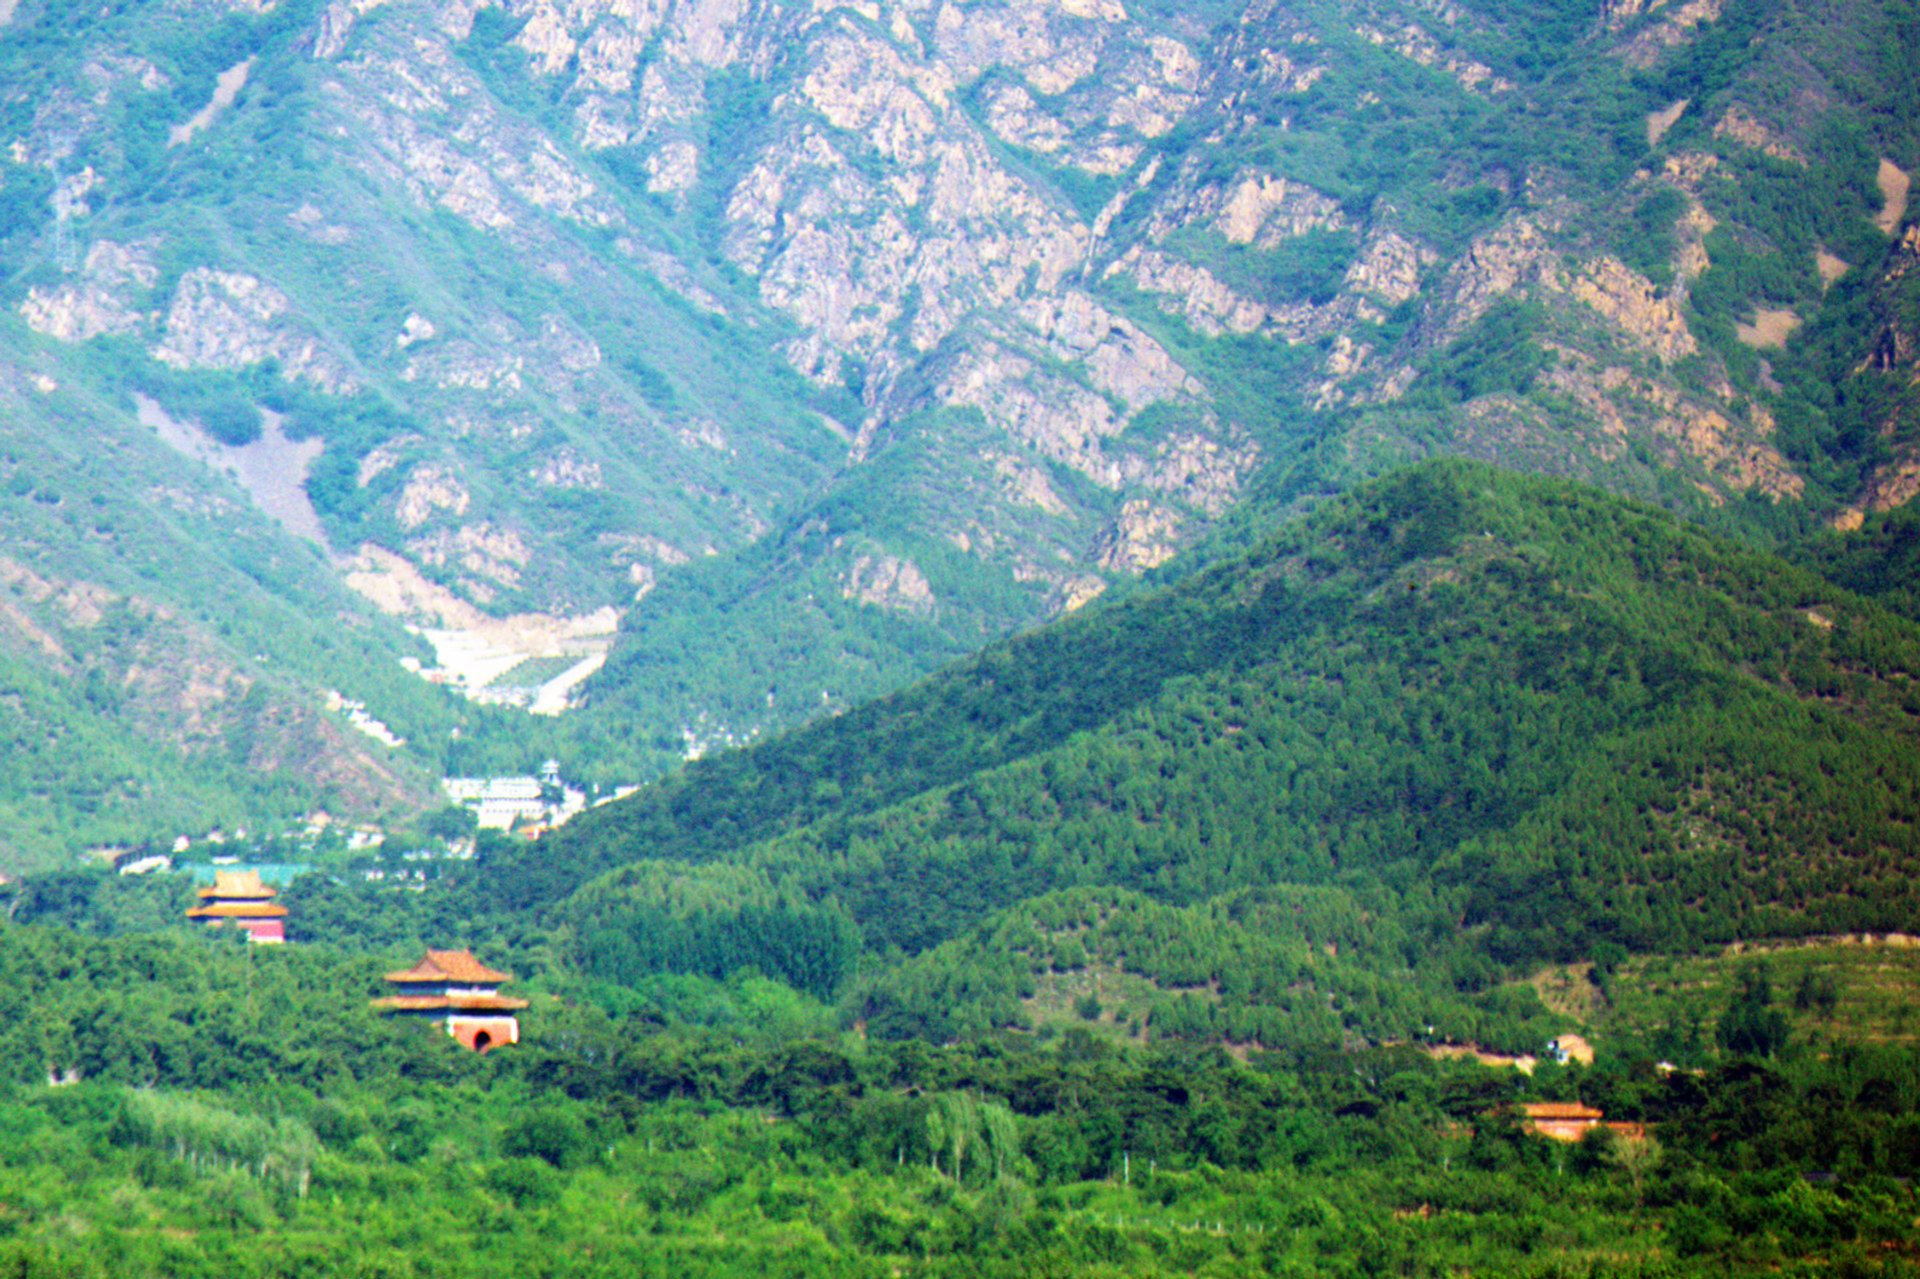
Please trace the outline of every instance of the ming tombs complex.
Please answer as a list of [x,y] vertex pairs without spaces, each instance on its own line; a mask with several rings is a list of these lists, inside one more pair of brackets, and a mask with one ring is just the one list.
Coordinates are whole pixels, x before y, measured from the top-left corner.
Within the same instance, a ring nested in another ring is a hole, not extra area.
[[445,1026],[446,1032],[467,1048],[483,1053],[495,1047],[519,1042],[517,1010],[527,1007],[527,1000],[498,995],[498,985],[512,980],[512,976],[486,968],[467,950],[428,950],[424,958],[407,970],[385,974],[385,980],[397,986],[400,993],[373,1001],[375,1008],[387,1014],[420,1019]]
[[203,921],[211,927],[218,927],[230,921],[255,943],[278,944],[285,942],[284,920],[288,913],[286,908],[272,901],[278,891],[265,884],[256,870],[218,870],[213,886],[197,890],[201,903],[187,911],[188,918]]

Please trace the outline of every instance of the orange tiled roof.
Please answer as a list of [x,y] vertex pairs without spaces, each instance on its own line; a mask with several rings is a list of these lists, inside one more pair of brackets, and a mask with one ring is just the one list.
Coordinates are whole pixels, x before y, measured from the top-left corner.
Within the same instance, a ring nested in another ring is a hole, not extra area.
[[187,916],[194,919],[207,918],[274,918],[288,916],[288,908],[270,902],[258,901],[222,901],[189,909]]
[[496,995],[463,995],[437,996],[390,996],[372,1001],[376,1009],[399,1011],[429,1011],[440,1010],[477,1012],[486,1011],[511,1011],[528,1007],[528,1000]]
[[513,980],[511,975],[486,968],[467,950],[429,950],[422,960],[410,969],[385,974],[385,980],[396,983],[432,983],[461,982],[477,984],[500,983]]
[[1527,1117],[1534,1120],[1600,1120],[1605,1112],[1579,1103],[1542,1102],[1524,1104],[1522,1108]]

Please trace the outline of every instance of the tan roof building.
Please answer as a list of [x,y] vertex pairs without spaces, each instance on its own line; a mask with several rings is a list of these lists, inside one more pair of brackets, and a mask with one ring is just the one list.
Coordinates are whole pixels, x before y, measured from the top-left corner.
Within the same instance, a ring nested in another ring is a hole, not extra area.
[[528,1001],[498,994],[497,986],[512,980],[511,975],[488,968],[467,950],[430,950],[411,968],[385,974],[384,980],[398,987],[398,993],[373,1001],[374,1008],[385,1014],[419,1018],[445,1027],[447,1033],[468,1048],[482,1052],[520,1039],[516,1012],[527,1007]]
[[278,891],[265,883],[256,870],[220,870],[215,872],[215,885],[197,890],[201,903],[187,911],[187,917],[217,927],[230,921],[248,934],[250,941],[262,944],[279,944],[285,941],[284,922],[289,910],[272,900]]

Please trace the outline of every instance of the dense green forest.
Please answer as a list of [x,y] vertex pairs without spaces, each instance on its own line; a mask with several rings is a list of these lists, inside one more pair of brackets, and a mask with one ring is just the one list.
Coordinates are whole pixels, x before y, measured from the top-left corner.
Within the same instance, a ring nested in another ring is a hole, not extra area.
[[[953,1047],[883,1041],[743,1014],[708,1030],[535,991],[521,1047],[480,1056],[368,1012],[384,957],[313,944],[268,951],[213,934],[96,940],[42,927],[0,926],[0,970],[20,1007],[0,1046],[0,1259],[17,1275],[103,1275],[830,1274],[1514,1274],[1534,1275],[1905,1274],[1918,1256],[1909,1173],[1920,1153],[1920,1076],[1912,1050],[1851,1043],[1835,1051],[1790,1033],[1756,1046],[1707,1048],[1696,1072],[1656,1069],[1652,1042],[1624,1031],[1594,1067],[1542,1065],[1531,1077],[1391,1046],[1254,1053],[1246,1062],[1198,1042],[1128,1045],[1079,1027],[1050,1040],[992,1037]],[[1652,1129],[1651,1141],[1595,1137],[1570,1147],[1525,1134],[1512,1106],[1526,1097],[1582,1100]],[[1748,962],[1732,995],[1711,1010],[1721,1031],[1794,1005]]]
[[[1168,987],[1202,986],[1276,964],[1274,946],[1314,953],[1351,916],[1377,931],[1303,977],[1322,996],[1355,980],[1348,952],[1371,969],[1362,985],[1389,990],[1399,1031],[1460,1015],[1446,1001],[1479,990],[1489,965],[1567,961],[1606,946],[1638,951],[1687,949],[1751,937],[1902,927],[1913,915],[1913,824],[1920,798],[1913,748],[1920,629],[1804,570],[1715,539],[1662,514],[1572,485],[1437,462],[1356,491],[1239,557],[997,647],[917,688],[761,746],[700,763],[533,846],[498,845],[470,883],[475,914],[539,909],[603,975],[713,971],[721,935],[753,935],[753,965],[820,993],[858,978],[878,1025],[945,1038],[955,1025],[1018,1024],[1010,994],[1059,936],[1084,933],[1149,976],[1160,961],[1108,935],[1116,921],[1218,940],[1210,957],[1154,975]],[[1252,1013],[1292,981],[1232,980],[1220,1006]],[[1340,1024],[1371,1036],[1396,1029],[1350,994]],[[659,914],[678,910],[702,935],[669,944]],[[857,966],[842,939],[852,927],[870,958]],[[925,974],[963,974],[958,991]]]

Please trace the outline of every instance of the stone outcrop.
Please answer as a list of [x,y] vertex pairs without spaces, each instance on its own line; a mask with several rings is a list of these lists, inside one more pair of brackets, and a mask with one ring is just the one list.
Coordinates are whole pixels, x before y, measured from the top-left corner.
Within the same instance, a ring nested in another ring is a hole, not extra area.
[[136,301],[155,285],[159,274],[147,249],[101,240],[89,247],[78,281],[52,288],[32,287],[19,311],[34,331],[61,341],[76,342],[106,335],[142,332],[151,317],[136,308]]
[[1232,243],[1272,249],[1283,240],[1314,230],[1337,230],[1349,225],[1338,202],[1302,183],[1257,170],[1243,169],[1226,183],[1201,182],[1199,175],[1204,171],[1202,157],[1194,156],[1185,161],[1167,196],[1160,201],[1147,225],[1149,238],[1162,244],[1173,231],[1186,226],[1208,226]]
[[1761,151],[1774,159],[1804,167],[1807,162],[1805,156],[1795,147],[1764,124],[1743,106],[1736,104],[1729,107],[1715,124],[1713,131],[1715,137],[1726,138]]
[[1096,540],[1093,550],[1094,562],[1108,571],[1136,574],[1164,563],[1176,554],[1180,521],[1177,515],[1144,499],[1126,502]]
[[1478,61],[1444,51],[1428,32],[1410,23],[1361,24],[1354,28],[1355,34],[1375,45],[1387,48],[1421,65],[1449,75],[1470,92],[1508,93],[1514,91],[1514,84]]
[[[1230,506],[1264,456],[1240,412],[1278,440],[1316,406],[1335,470],[1341,431],[1378,432],[1349,453],[1356,467],[1434,446],[1518,456],[1560,470],[1673,466],[1717,495],[1798,492],[1761,409],[1737,398],[1686,317],[1725,177],[1704,149],[1660,155],[1615,193],[1624,216],[1664,188],[1686,196],[1663,288],[1628,267],[1615,218],[1576,203],[1549,165],[1500,162],[1438,138],[1431,183],[1373,178],[1394,165],[1341,165],[1342,133],[1377,116],[1530,119],[1482,15],[1446,0],[1329,9],[1247,0],[1230,9],[1081,0],[316,0],[296,38],[264,47],[241,96],[207,118],[171,162],[196,161],[292,92],[322,180],[298,191],[258,190],[208,218],[218,236],[186,243],[142,227],[117,161],[59,138],[53,124],[101,128],[118,102],[166,87],[166,74],[121,49],[91,51],[10,150],[14,164],[60,169],[52,202],[88,259],[12,300],[34,330],[69,341],[128,334],[178,368],[242,368],[267,360],[317,387],[374,390],[397,410],[386,438],[330,437],[318,477],[358,479],[360,506],[392,553],[476,612],[644,596],[657,609],[679,564],[787,535],[848,486],[920,523],[895,546],[816,540],[815,554],[784,559],[767,596],[795,606],[805,572],[951,640],[979,603],[939,576],[954,552],[1021,585],[992,599],[1006,626],[1083,605],[1119,575],[1164,562]],[[1502,385],[1457,408],[1392,402],[1504,297],[1530,302],[1519,314],[1553,358],[1528,393]],[[1588,40],[1627,56],[1689,38],[1721,0],[1606,0]],[[1722,138],[1757,146],[1805,136],[1729,105],[1739,87],[1650,117],[1650,147],[1720,119]],[[71,354],[40,344],[0,390],[31,404],[82,381]],[[1913,335],[1895,326],[1861,375],[1908,366]],[[153,488],[181,510],[211,511],[214,499],[170,480]],[[747,735],[761,722],[734,706],[708,722]],[[900,549],[939,542],[923,573]],[[1247,387],[1224,383],[1278,346]],[[226,0],[190,0],[199,18],[217,18]]]
[[1699,346],[1672,298],[1662,295],[1651,283],[1612,257],[1601,257],[1573,277],[1568,288],[1574,296],[1605,316],[1648,350],[1668,361],[1677,360],[1696,353]]
[[[521,585],[521,571],[531,560],[533,555],[517,531],[498,527],[487,521],[455,528],[442,528],[407,542],[407,552],[415,562],[435,567],[455,566],[468,575],[465,585],[471,595],[486,601],[493,586],[512,588]],[[463,499],[451,513],[462,514],[467,507]]]
[[860,554],[840,577],[842,597],[864,604],[910,615],[925,615],[935,608],[935,598],[924,573],[910,560],[883,554]]
[[532,231],[541,216],[602,228],[620,222],[613,204],[550,138],[498,109],[475,75],[452,52],[447,36],[435,41],[396,23],[377,27],[377,37],[357,43],[361,51],[336,60],[337,89],[330,99],[365,145],[358,162],[373,177],[397,183],[423,207],[440,206],[478,228],[495,232]]
[[1544,375],[1546,384],[1591,412],[1610,443],[1599,450],[1614,461],[1624,454],[1629,439],[1651,440],[1672,451],[1678,464],[1698,466],[1711,499],[1719,502],[1727,495],[1752,491],[1777,500],[1799,498],[1804,491],[1804,481],[1772,442],[1776,424],[1764,407],[1749,404],[1742,420],[1731,403],[1731,387],[1716,403],[1622,367],[1599,365],[1586,355],[1556,347],[1557,366]]
[[443,512],[456,517],[465,515],[471,503],[471,493],[448,466],[438,464],[426,464],[414,468],[397,500],[393,515],[402,529],[415,530]]
[[177,285],[163,323],[161,338],[150,351],[155,359],[175,367],[238,370],[274,359],[285,377],[305,379],[323,390],[342,395],[358,386],[342,359],[299,324],[287,294],[251,274],[202,267],[186,272]]
[[[1659,17],[1619,45],[1619,55],[1631,67],[1642,70],[1652,67],[1665,53],[1691,41],[1696,27],[1718,19],[1724,7],[1725,0],[1679,0],[1678,3],[1650,7]],[[1607,13],[1609,25],[1617,27],[1626,25],[1643,10],[1639,0],[1610,0]]]

